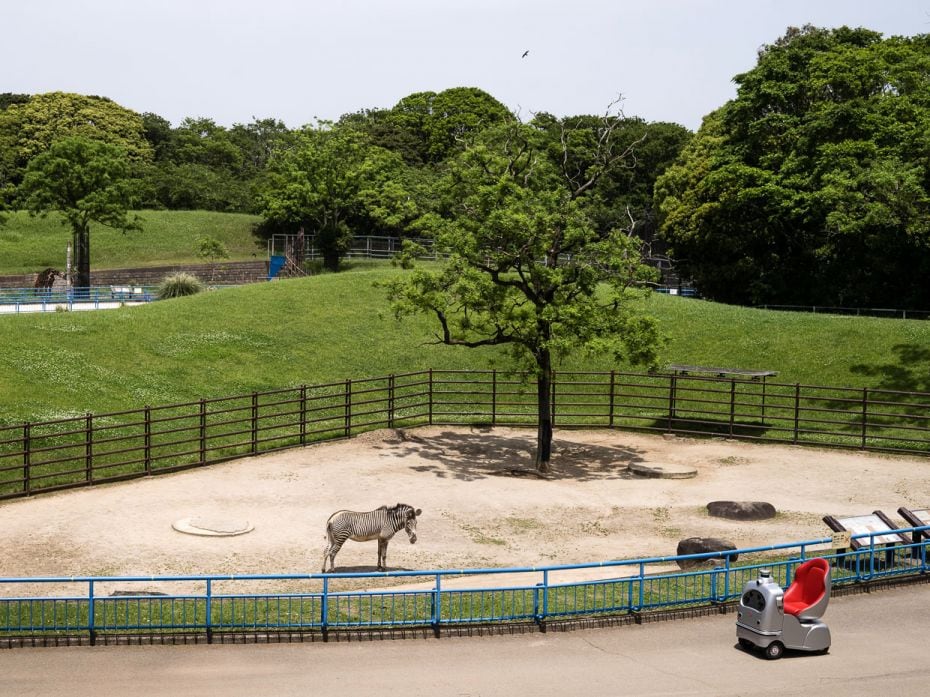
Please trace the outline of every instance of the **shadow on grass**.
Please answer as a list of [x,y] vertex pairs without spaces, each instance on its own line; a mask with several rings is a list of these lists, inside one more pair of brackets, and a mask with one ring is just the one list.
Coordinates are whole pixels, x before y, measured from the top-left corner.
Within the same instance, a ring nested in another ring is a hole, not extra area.
[[858,364],[850,367],[850,372],[854,374],[878,379],[875,388],[897,391],[907,391],[930,392],[930,347],[913,344],[897,344],[891,348],[896,360],[878,364]]
[[628,471],[628,465],[643,461],[642,452],[634,448],[579,443],[557,438],[553,442],[550,474],[539,475],[534,471],[535,432],[527,431],[525,435],[499,435],[492,428],[474,427],[468,432],[445,431],[426,437],[400,430],[396,432],[396,437],[385,442],[393,455],[400,457],[415,456],[428,462],[411,467],[413,471],[469,481],[495,476],[577,481],[633,478]]

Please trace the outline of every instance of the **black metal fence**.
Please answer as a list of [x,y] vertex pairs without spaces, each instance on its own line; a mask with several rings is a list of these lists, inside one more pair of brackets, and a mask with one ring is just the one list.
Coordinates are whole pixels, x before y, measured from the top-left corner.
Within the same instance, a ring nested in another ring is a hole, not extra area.
[[[474,424],[535,426],[537,412],[535,383],[530,376],[501,371],[428,371],[306,386],[127,411],[0,427],[0,499],[174,471],[326,440],[349,437],[369,429]],[[609,372],[557,372],[552,386],[551,403],[557,428],[611,428],[699,435],[930,455],[930,393],[776,383],[744,379],[613,371]]]

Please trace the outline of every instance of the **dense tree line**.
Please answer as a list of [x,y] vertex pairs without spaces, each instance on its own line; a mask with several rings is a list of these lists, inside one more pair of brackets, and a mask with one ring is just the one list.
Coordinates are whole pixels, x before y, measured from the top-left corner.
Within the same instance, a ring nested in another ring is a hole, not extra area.
[[[705,296],[728,302],[930,307],[930,286],[919,281],[930,271],[930,35],[886,38],[868,29],[806,27],[792,30],[760,50],[756,67],[735,77],[737,97],[706,116],[696,135],[673,123],[651,123],[617,114],[611,133],[615,143],[631,148],[623,163],[598,174],[585,190],[585,213],[601,233],[623,226],[661,253],[668,246],[679,268]],[[137,114],[104,97],[63,93],[0,95],[0,209],[53,204],[51,195],[38,196],[39,172],[61,166],[60,158],[35,159],[64,139],[104,142],[116,149],[93,154],[124,161],[115,168],[128,183],[109,189],[115,207],[219,210],[261,214],[261,233],[304,231],[317,236],[333,269],[354,234],[432,235],[454,207],[441,186],[469,150],[481,146],[489,135],[519,123],[533,133],[533,153],[556,159],[579,179],[591,171],[592,145],[604,134],[601,115],[556,116],[543,112],[522,120],[480,88],[461,87],[411,94],[390,108],[368,109],[293,130],[272,117],[224,128],[208,118],[186,118],[176,126],[154,113]],[[79,199],[73,215],[84,215],[99,202]],[[93,150],[73,143],[57,152],[89,153]]]
[[[61,139],[74,138],[105,142],[118,148],[125,159],[132,188],[131,204],[137,208],[192,209],[258,213],[264,216],[263,232],[295,232],[299,227],[319,236],[328,247],[327,265],[334,266],[352,234],[416,235],[427,232],[437,202],[431,191],[449,161],[484,130],[516,120],[514,113],[481,89],[462,87],[438,92],[414,93],[387,109],[368,109],[345,115],[337,121],[290,129],[273,117],[225,127],[208,118],[187,118],[175,126],[156,113],[136,113],[104,97],[59,93],[32,95],[2,94],[0,102],[0,207],[24,206],[28,198],[22,188],[31,161]],[[637,118],[624,119],[623,138],[640,144],[634,161],[599,184],[600,217],[604,225],[632,217],[646,236],[654,231],[652,188],[656,175],[673,160],[691,133],[676,124],[648,124]],[[542,113],[533,118],[533,127],[557,141],[560,120]],[[596,128],[596,116],[577,116],[569,121],[579,127]]]
[[930,308],[930,285],[924,283],[930,267],[930,35],[883,39],[880,34],[864,29],[822,29],[809,26],[788,31],[780,40],[761,49],[756,67],[736,77],[738,96],[708,116],[678,162],[661,176],[655,189],[665,235],[679,264],[692,274],[704,296],[735,303],[788,303],[885,307]]

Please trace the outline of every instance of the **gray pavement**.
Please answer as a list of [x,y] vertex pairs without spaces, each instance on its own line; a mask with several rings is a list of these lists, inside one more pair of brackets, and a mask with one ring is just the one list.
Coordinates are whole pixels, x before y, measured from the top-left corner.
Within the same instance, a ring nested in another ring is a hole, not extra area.
[[930,689],[930,655],[924,642],[930,618],[930,584],[833,598],[824,618],[832,630],[833,643],[829,655],[789,654],[773,662],[736,648],[734,614],[613,628],[507,636],[266,645],[116,646],[11,649],[0,652],[0,694],[21,697],[159,696],[285,697],[325,693],[352,696],[396,691],[409,697],[424,696],[486,697],[498,695],[632,695],[747,696],[926,695]]

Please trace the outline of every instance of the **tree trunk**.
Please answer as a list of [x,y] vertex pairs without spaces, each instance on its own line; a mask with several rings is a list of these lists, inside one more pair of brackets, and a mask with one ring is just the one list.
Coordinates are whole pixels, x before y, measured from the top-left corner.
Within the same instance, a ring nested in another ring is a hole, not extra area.
[[346,242],[345,238],[346,234],[346,230],[337,223],[330,222],[323,225],[319,230],[317,236],[317,241],[323,260],[324,268],[330,271],[337,272],[339,269],[341,259],[345,252]]
[[86,226],[82,228],[74,227],[73,232],[74,253],[75,261],[75,278],[73,286],[77,289],[81,289],[81,294],[86,295],[89,293],[90,283],[90,259],[89,230]]
[[552,371],[551,356],[548,349],[544,349],[537,356],[538,373],[537,378],[537,400],[538,418],[537,445],[535,461],[536,472],[547,474],[550,470],[551,450],[553,435],[553,419],[551,403],[552,385]]
[[336,250],[330,248],[322,250],[323,262],[324,269],[334,272],[338,272],[340,264],[341,256],[337,250]]

